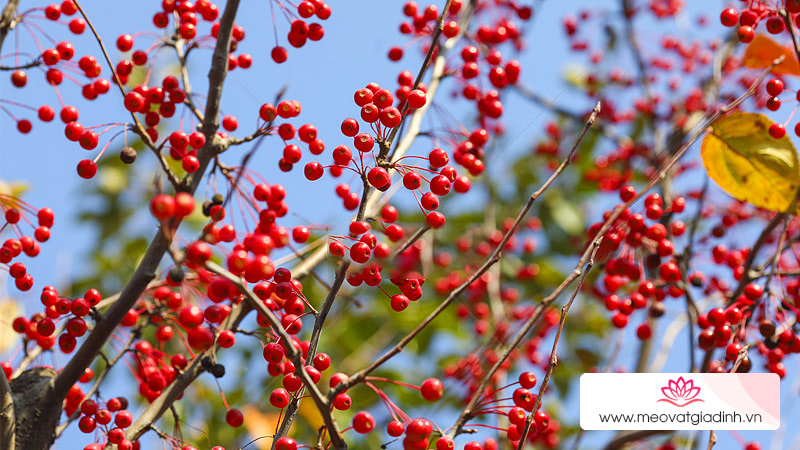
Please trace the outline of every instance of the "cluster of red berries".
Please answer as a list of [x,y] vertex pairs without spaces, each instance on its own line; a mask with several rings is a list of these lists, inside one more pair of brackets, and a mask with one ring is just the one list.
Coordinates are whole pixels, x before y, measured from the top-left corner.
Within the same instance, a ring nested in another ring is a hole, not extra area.
[[[0,247],[0,263],[6,266],[18,290],[26,291],[32,288],[34,280],[23,262],[12,262],[23,253],[29,257],[36,257],[40,252],[40,243],[47,241],[51,233],[50,229],[54,223],[54,214],[52,209],[46,207],[38,210],[14,197],[4,194],[0,194],[0,209],[3,213],[3,224],[0,230],[10,227],[16,232],[17,238],[6,239]],[[22,222],[34,229],[33,236],[25,235],[21,227]],[[39,226],[35,226],[27,215],[35,215]]]
[[[357,106],[361,107],[361,119],[369,124],[374,134],[361,132],[359,122],[352,118],[345,119],[340,128],[345,136],[354,138],[353,145],[358,152],[356,160],[350,147],[342,144],[333,150],[334,165],[328,167],[331,174],[338,177],[345,168],[351,169],[365,177],[370,186],[385,192],[391,185],[391,178],[387,169],[395,169],[403,173],[403,185],[414,192],[420,188],[424,179],[417,170],[428,171],[437,174],[429,181],[432,192],[425,193],[419,201],[421,209],[425,212],[428,224],[434,228],[440,228],[445,222],[445,216],[436,210],[439,206],[439,196],[448,194],[453,182],[458,192],[466,192],[470,186],[469,178],[459,177],[455,168],[448,166],[449,158],[443,149],[433,149],[427,159],[430,164],[430,169],[400,164],[400,159],[391,164],[381,162],[373,153],[376,141],[381,148],[380,153],[385,154],[387,132],[401,124],[403,115],[410,111],[424,107],[427,102],[424,85],[420,84],[417,89],[411,89],[413,82],[411,74],[406,72],[400,74],[398,94],[404,99],[398,98],[398,106],[408,105],[408,109],[402,113],[398,107],[392,106],[395,102],[392,93],[376,83],[371,83],[355,92],[354,99]],[[342,198],[346,209],[355,210],[360,204],[359,196],[345,184],[340,184],[336,189],[337,195]],[[305,168],[305,177],[312,181],[320,179],[324,169],[318,162],[309,162]],[[359,249],[354,261],[364,264],[369,258],[367,253],[363,252],[362,245],[358,245]],[[335,240],[330,251],[337,256],[343,256],[345,247]],[[364,155],[371,155],[376,163],[376,167],[370,167],[364,163]]]
[[[266,134],[277,134],[283,140],[285,145],[278,166],[284,172],[289,172],[302,159],[302,148],[296,144],[288,142],[295,140],[308,146],[309,152],[315,155],[320,155],[325,149],[325,144],[318,136],[317,128],[312,124],[304,124],[297,128],[288,122],[276,126],[272,125],[277,118],[288,119],[299,116],[302,110],[301,102],[295,100],[283,100],[276,106],[268,103],[261,106],[259,112],[259,118],[265,122],[259,128],[259,132]],[[319,179],[322,175],[322,168],[316,163],[309,163],[305,168],[305,176],[309,179]]]
[[[141,447],[138,442],[132,442],[125,438],[125,429],[131,426],[133,422],[133,415],[127,410],[128,400],[124,397],[117,397],[109,400],[103,405],[91,399],[83,399],[79,405],[80,418],[78,424],[81,431],[88,434],[96,432],[99,428],[105,436],[108,443],[116,445],[118,449],[135,450]],[[86,445],[85,450],[98,450],[103,447],[98,443]]]
[[[215,4],[206,0],[199,0],[195,3],[188,1],[162,0],[162,11],[155,13],[152,20],[155,27],[162,29],[167,28],[173,15],[178,18],[175,24],[175,28],[182,39],[189,41],[197,37],[198,18],[212,23],[219,17],[219,7]],[[124,52],[129,51],[133,46],[133,39],[128,35],[121,35],[117,41],[118,48]],[[244,31],[239,27],[233,33],[235,42],[244,38]],[[216,38],[216,32],[213,33]]]
[[151,200],[150,209],[153,216],[162,221],[175,217],[182,218],[187,216],[193,212],[194,208],[194,199],[192,195],[186,192],[177,192],[174,196],[167,194],[158,194]]
[[[24,336],[26,341],[36,342],[38,346],[45,350],[52,348],[56,341],[55,336],[57,331],[61,333],[58,337],[59,349],[66,354],[71,353],[76,347],[78,338],[82,337],[87,331],[87,325],[85,317],[91,313],[91,309],[101,301],[101,294],[95,289],[89,289],[84,296],[73,299],[61,297],[53,286],[45,286],[40,297],[41,302],[45,307],[45,311],[33,314],[29,319],[25,317],[17,317],[12,323],[13,330]],[[61,320],[65,322],[61,331],[57,330],[56,322]]]
[[[727,27],[734,27],[738,26],[737,33],[740,42],[749,43],[755,39],[757,27],[763,22],[769,34],[778,35],[786,32],[786,21],[780,14],[781,5],[772,5],[761,2],[751,2],[748,6],[739,10],[733,7],[726,8],[720,14],[720,22]],[[779,96],[785,91],[784,81],[780,78],[775,78],[768,81],[766,85],[766,100],[758,100],[758,107],[765,107],[771,111],[777,111],[783,103]],[[791,21],[793,26],[800,26],[800,0],[787,0],[783,6],[789,15],[787,20]],[[786,135],[786,123],[775,123],[770,126],[768,132],[774,139],[779,139]],[[800,122],[795,127],[795,134],[800,135]]]
[[[399,108],[405,103],[410,110],[422,108],[427,102],[426,94],[427,90],[426,86],[422,83],[412,90],[414,80],[402,73],[398,80],[400,86],[397,91],[400,95],[397,99],[398,107],[394,106],[395,98],[389,90],[381,87],[378,83],[371,83],[354,93],[354,103],[361,108],[360,117],[365,123],[369,124],[378,139],[384,139],[386,131],[398,126],[408,111],[401,112]],[[342,135],[352,137],[354,141],[353,145],[359,152],[364,153],[371,152],[376,140],[368,133],[359,133],[360,127],[355,119],[349,118],[344,120],[341,126]],[[349,160],[337,161],[338,165],[346,166]],[[406,98],[400,99],[401,95]]]
[[[402,22],[400,26],[400,32],[403,34],[408,34],[415,38],[432,35],[435,28],[438,27],[439,13],[438,7],[434,4],[429,5],[423,9],[419,7],[415,1],[409,1],[403,7],[403,14],[412,20],[411,22]],[[454,0],[451,5],[448,11],[448,16],[451,20],[446,20],[442,32],[445,37],[450,38],[455,37],[458,33],[460,28],[458,22],[453,19],[461,9],[463,5],[462,0]],[[396,61],[401,60],[404,55],[404,48],[397,46],[391,48],[388,53],[389,60]]]
[[[304,0],[297,5],[296,12],[282,4],[281,2],[276,2],[288,17],[301,17],[292,21],[287,37],[288,41],[292,47],[299,48],[303,47],[308,41],[320,41],[324,35],[324,27],[320,24],[315,22],[309,24],[305,19],[309,19],[315,16],[321,20],[327,20],[331,14],[331,9],[329,5],[321,0]],[[288,59],[288,52],[286,48],[281,46],[277,44],[271,51],[271,56],[274,62],[280,64],[284,62]],[[276,20],[273,15],[273,22]]]
[[[637,336],[644,341],[652,336],[649,320],[663,315],[665,307],[661,303],[668,294],[672,297],[680,297],[685,293],[678,283],[682,280],[680,267],[674,258],[675,248],[672,238],[681,236],[686,230],[685,224],[673,216],[684,211],[686,201],[683,197],[676,197],[668,209],[664,211],[662,197],[658,194],[651,194],[646,197],[644,215],[625,210],[612,227],[605,235],[597,255],[598,260],[607,260],[604,268],[605,274],[602,281],[605,292],[604,303],[607,310],[616,311],[610,322],[617,328],[626,328],[630,316],[634,311],[649,308],[648,321],[637,327]],[[647,254],[644,264],[649,271],[658,275],[656,279],[644,279],[645,268],[639,265],[634,249],[641,249]],[[632,186],[627,185],[620,189],[620,198],[626,203],[635,197],[636,191]],[[587,232],[593,240],[602,224],[596,222]],[[624,300],[617,296],[617,292],[632,285]],[[661,220],[664,214],[669,214],[669,230]],[[621,256],[609,258],[624,246]],[[609,210],[604,216],[604,221],[611,215]],[[648,219],[654,222],[650,225],[646,224]]]
[[[752,335],[747,332],[747,321],[755,314],[763,317],[757,324],[758,333],[763,339],[756,341],[756,348],[765,358],[765,368],[783,378],[787,372],[782,360],[787,354],[800,353],[800,336],[796,335],[790,326],[779,331],[774,321],[767,319],[762,299],[764,295],[763,287],[755,283],[747,283],[741,296],[726,308],[718,307],[698,316],[697,325],[704,330],[698,335],[698,344],[701,349],[725,348],[725,362],[714,361],[709,367],[709,371],[718,373],[727,372],[726,362],[732,366],[736,361],[743,346]],[[749,372],[753,366],[749,353],[740,363],[737,372]]]
[[[770,4],[763,2],[749,2],[747,7],[738,10],[733,7],[726,8],[720,14],[720,22],[727,27],[735,27],[738,25],[737,35],[740,42],[747,43],[751,42],[755,37],[755,31],[760,23],[764,23],[768,33],[773,34],[780,34],[786,30],[786,25],[784,19],[779,13],[780,6],[777,4]],[[800,1],[794,0],[786,0],[784,7],[789,14],[796,27],[800,25]]]
[[[158,28],[168,28],[171,18],[175,17],[176,35],[160,38],[174,47],[178,40],[184,40],[185,56],[193,49],[202,47],[201,43],[209,37],[216,38],[219,30],[219,6],[207,0],[192,1],[162,0],[161,11],[154,15],[153,24]],[[46,67],[46,81],[56,92],[61,103],[60,119],[66,124],[64,133],[68,140],[79,143],[82,148],[93,151],[97,146],[101,135],[119,126],[127,128],[125,124],[116,124],[99,126],[85,127],[78,121],[79,113],[76,107],[63,104],[58,88],[65,76],[62,69],[73,71],[75,49],[69,41],[63,41],[41,52],[40,60]],[[191,103],[177,78],[170,75],[163,78],[161,85],[139,84],[127,93],[124,100],[124,106],[128,111],[144,115],[145,132],[154,144],[158,139],[157,126],[163,118],[171,118],[176,112],[176,108],[184,103]],[[151,45],[147,50],[135,50],[135,35],[123,34],[117,38],[116,45],[121,52],[132,52],[130,57],[120,60],[116,65],[112,79],[126,85],[135,67],[151,65],[155,52],[169,46]],[[202,133],[194,132],[187,137],[181,130],[170,135],[169,144],[170,155],[173,159],[182,161],[183,169],[190,173],[200,168],[195,151],[204,144],[206,138]],[[110,87],[109,79],[101,78],[102,68],[100,61],[92,55],[84,55],[78,61],[77,66],[89,81],[81,86],[83,98],[91,101],[108,92]],[[229,55],[228,71],[237,67],[248,68],[252,65],[252,57],[244,52],[236,56],[233,52],[246,35],[242,26],[234,25],[232,33],[232,51]],[[46,18],[57,22],[62,15],[74,15],[78,10],[73,2],[66,0],[60,5],[54,4],[44,8]],[[114,138],[125,131],[116,134],[95,158],[80,161],[77,169],[79,176],[88,179],[94,177],[97,171],[97,162]],[[23,68],[12,72],[11,81],[15,87],[27,86],[28,78]],[[45,122],[53,121],[55,110],[47,104],[38,108],[38,117]],[[87,25],[82,18],[75,18],[67,25],[74,34],[81,34]],[[132,163],[136,157],[135,149],[126,146],[119,156],[126,163]],[[222,121],[223,129],[233,131],[239,126],[234,116],[225,116]],[[27,119],[16,119],[18,130],[26,134],[32,130],[32,123]],[[213,23],[209,35],[198,35],[198,28],[200,20]],[[66,77],[80,85],[71,75]],[[225,132],[219,132],[221,137],[225,137]]]
[[[785,83],[781,78],[772,78],[765,85],[766,101],[762,102],[764,107],[771,111],[778,111],[782,105],[782,101],[780,97],[784,92],[794,93],[790,98],[800,101],[800,94],[786,88]],[[785,123],[774,123],[769,126],[768,131],[769,135],[775,139],[782,139],[786,134],[786,126],[793,116],[790,114]],[[794,134],[800,137],[800,121],[794,127]]]

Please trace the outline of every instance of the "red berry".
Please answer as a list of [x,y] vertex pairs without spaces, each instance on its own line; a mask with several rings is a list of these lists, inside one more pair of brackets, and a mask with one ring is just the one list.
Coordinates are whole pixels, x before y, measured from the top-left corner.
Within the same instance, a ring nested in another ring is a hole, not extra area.
[[174,197],[167,194],[158,194],[151,200],[150,209],[153,216],[160,220],[165,220],[175,216],[176,205]]
[[755,301],[759,299],[763,294],[763,287],[755,283],[750,283],[745,286],[743,293],[750,300]]
[[421,108],[425,105],[427,101],[426,94],[422,91],[418,89],[413,89],[408,95],[407,100],[409,107],[414,109]]
[[731,27],[735,26],[738,22],[739,18],[738,13],[735,8],[728,8],[723,10],[720,16],[720,20],[722,25],[727,27]]
[[771,137],[775,139],[780,139],[785,136],[786,132],[784,125],[779,123],[774,123],[769,127],[768,132]]
[[97,166],[95,162],[88,159],[86,159],[79,162],[77,169],[79,176],[85,179],[92,179],[97,172]]
[[778,79],[771,79],[766,86],[766,90],[768,94],[772,97],[780,95],[784,89],[784,84],[782,80]]
[[522,372],[519,377],[518,380],[521,386],[526,389],[532,389],[537,384],[537,379],[534,373],[530,372]]
[[16,87],[20,88],[24,87],[27,83],[27,73],[22,70],[16,70],[12,73],[11,78],[12,84]]
[[117,47],[120,51],[125,52],[131,50],[134,44],[134,38],[129,34],[124,34],[119,36],[116,43]]
[[432,228],[436,229],[441,228],[445,224],[446,220],[445,215],[437,211],[432,212],[427,214],[426,221]]
[[424,399],[430,402],[435,402],[442,398],[444,392],[443,385],[441,381],[435,378],[430,378],[425,380],[421,386],[420,391]]
[[372,415],[365,411],[361,411],[354,416],[353,421],[353,428],[357,433],[361,434],[365,434],[369,433],[373,429],[375,425],[375,421]]
[[751,26],[744,25],[739,28],[737,34],[738,38],[740,42],[745,43],[749,43],[754,39],[755,35],[754,30]]
[[234,427],[238,427],[242,425],[244,420],[244,416],[243,416],[242,412],[237,409],[230,409],[226,414],[225,419],[229,426]]
[[280,46],[277,46],[272,49],[271,54],[273,61],[279,64],[285,62],[288,58],[288,52],[285,48]]

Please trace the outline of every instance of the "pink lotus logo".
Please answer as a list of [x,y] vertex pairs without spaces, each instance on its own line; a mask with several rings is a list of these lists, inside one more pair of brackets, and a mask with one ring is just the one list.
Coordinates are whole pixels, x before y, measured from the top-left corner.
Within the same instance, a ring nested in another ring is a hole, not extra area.
[[700,387],[695,387],[692,380],[686,380],[682,377],[680,377],[676,380],[670,380],[667,386],[661,388],[661,391],[665,398],[659,399],[658,402],[666,402],[679,407],[684,407],[695,402],[703,402],[704,400],[696,398],[700,392]]

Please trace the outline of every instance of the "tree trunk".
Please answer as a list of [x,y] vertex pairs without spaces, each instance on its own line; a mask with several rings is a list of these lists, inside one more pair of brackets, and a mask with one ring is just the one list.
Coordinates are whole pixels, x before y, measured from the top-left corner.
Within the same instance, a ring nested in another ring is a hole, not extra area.
[[10,382],[11,391],[14,402],[16,445],[16,450],[48,450],[55,441],[55,430],[62,411],[62,402],[56,400],[52,394],[52,381],[57,372],[51,368],[35,368],[26,371]]

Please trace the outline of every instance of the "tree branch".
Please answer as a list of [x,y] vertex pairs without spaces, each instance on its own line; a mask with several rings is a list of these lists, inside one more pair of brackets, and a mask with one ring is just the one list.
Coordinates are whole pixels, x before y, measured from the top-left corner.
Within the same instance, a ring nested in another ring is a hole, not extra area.
[[602,236],[593,242],[593,250],[589,260],[574,292],[569,300],[561,309],[561,314],[557,331],[552,348],[549,364],[541,384],[533,410],[528,415],[519,442],[517,450],[522,450],[526,440],[534,417],[541,407],[542,399],[550,379],[558,362],[557,352],[558,346],[563,330],[568,312],[582,287],[588,274],[594,266],[594,260],[602,240]]
[[[158,230],[132,277],[123,289],[118,300],[99,318],[94,329],[64,368],[51,383],[53,387],[53,395],[49,396],[51,402],[60,408],[60,403],[70,388],[83,374],[122,319],[133,306],[149,284],[155,277],[158,266],[169,246],[169,242],[162,232]],[[217,118],[222,87],[225,77],[233,24],[240,0],[229,0],[220,21],[220,27],[209,76],[210,84],[203,131],[207,138],[206,144],[198,151],[199,169],[185,178],[181,188],[190,194],[195,192],[212,157],[219,152],[224,143],[215,136],[219,124]],[[176,219],[170,222],[170,228],[177,229],[181,221]]]
[[[211,347],[201,354],[195,356],[191,363],[169,386],[164,389],[159,397],[155,399],[126,431],[126,438],[132,441],[136,440],[147,431],[151,429],[156,422],[173,404],[188,386],[205,370],[202,366],[202,360],[215,354],[219,345],[216,343]],[[221,327],[225,329],[236,329],[240,323],[251,309],[249,304],[243,303],[235,306]]]
[[[462,284],[450,293],[444,301],[421,323],[389,351],[377,360],[338,385],[328,394],[329,399],[334,397],[348,388],[365,380],[366,376],[397,354],[409,343],[466,289],[486,272],[489,268],[500,260],[500,254],[507,243],[516,232],[520,224],[534,203],[547,189],[564,170],[571,161],[574,154],[583,138],[599,113],[600,107],[599,102],[573,147],[561,164],[541,187],[531,195],[518,214],[513,224],[505,234],[495,249],[478,269]],[[496,365],[499,366],[505,358],[501,359]]]
[[5,449],[16,449],[16,423],[15,408],[10,385],[7,378],[4,374],[0,374],[0,448]]
[[624,447],[628,443],[645,439],[651,436],[673,432],[669,430],[641,430],[629,433],[628,433],[616,438],[607,444],[604,448],[604,450],[616,450]]
[[271,328],[285,344],[285,348],[289,357],[294,362],[296,375],[302,379],[317,407],[329,432],[331,439],[331,443],[335,449],[346,449],[347,445],[341,436],[338,425],[332,415],[329,402],[319,390],[305,369],[302,352],[293,345],[293,340],[286,331],[280,321],[275,315],[241,279],[218,264],[208,261],[205,265],[206,269],[223,277],[237,287],[251,306],[264,316],[270,324]]
[[15,22],[17,9],[19,4],[19,0],[9,0],[0,15],[0,49],[1,51],[7,33],[12,29]]

